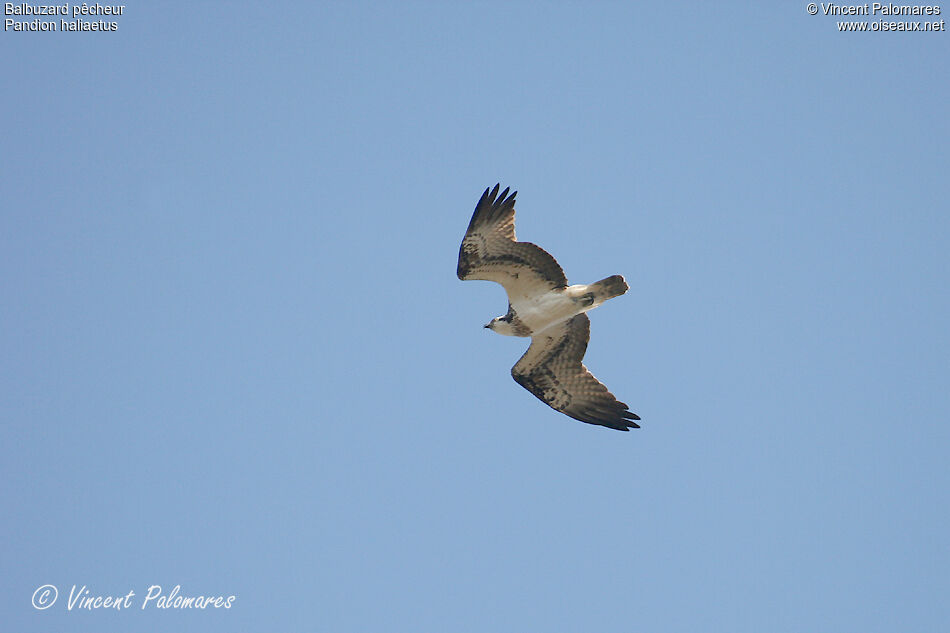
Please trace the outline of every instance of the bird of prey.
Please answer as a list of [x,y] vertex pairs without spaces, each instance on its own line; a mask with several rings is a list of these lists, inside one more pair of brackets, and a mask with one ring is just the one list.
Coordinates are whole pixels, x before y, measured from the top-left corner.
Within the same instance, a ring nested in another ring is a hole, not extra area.
[[624,294],[629,288],[622,275],[614,275],[589,285],[569,285],[561,267],[551,255],[535,244],[516,241],[514,225],[516,191],[508,196],[508,187],[499,195],[500,184],[491,189],[486,189],[478,202],[460,248],[457,274],[460,280],[487,280],[499,283],[506,289],[509,305],[507,314],[493,319],[483,327],[503,335],[532,338],[529,348],[511,370],[514,380],[550,407],[580,421],[624,431],[640,426],[633,421],[641,419],[619,401],[587,369],[582,362],[589,340],[590,322],[586,313],[611,298]]

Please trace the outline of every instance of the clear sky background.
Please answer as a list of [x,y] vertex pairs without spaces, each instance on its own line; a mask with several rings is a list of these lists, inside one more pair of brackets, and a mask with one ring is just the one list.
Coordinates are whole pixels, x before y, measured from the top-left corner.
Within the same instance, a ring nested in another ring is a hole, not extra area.
[[[0,188],[0,369],[2,480],[0,610],[9,631],[613,631],[844,632],[940,631],[950,628],[950,225],[947,195],[950,140],[950,34],[941,33],[838,33],[834,17],[808,15],[805,1],[750,3],[259,3],[129,3],[115,33],[0,33],[3,80]],[[578,423],[547,408],[516,384],[508,373],[528,341],[497,336],[481,326],[507,309],[503,290],[493,283],[456,280],[457,249],[478,196],[497,181],[518,190],[518,236],[554,253],[575,284],[623,273],[632,290],[593,312],[587,365],[643,419],[642,429],[624,433]],[[140,609],[149,585],[170,594],[237,596],[229,610]],[[135,594],[130,611],[68,611],[71,586],[99,595]],[[34,590],[47,583],[59,588],[58,602],[42,612],[30,605]]]

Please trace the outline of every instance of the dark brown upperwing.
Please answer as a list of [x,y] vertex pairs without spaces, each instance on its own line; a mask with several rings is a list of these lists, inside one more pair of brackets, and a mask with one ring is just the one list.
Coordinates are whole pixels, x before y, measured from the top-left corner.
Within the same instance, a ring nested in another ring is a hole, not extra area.
[[641,418],[628,410],[627,404],[617,400],[587,369],[582,362],[589,340],[589,319],[586,314],[580,314],[533,337],[531,346],[512,369],[512,377],[527,390],[554,409],[580,421],[624,431],[640,426],[633,421]]
[[503,284],[510,297],[520,295],[530,296],[536,293],[567,286],[567,280],[561,268],[551,255],[532,243],[515,241],[514,208],[516,191],[508,195],[508,187],[499,195],[500,184],[491,189],[486,189],[476,207],[465,236],[460,247],[457,274],[461,280],[488,280]]

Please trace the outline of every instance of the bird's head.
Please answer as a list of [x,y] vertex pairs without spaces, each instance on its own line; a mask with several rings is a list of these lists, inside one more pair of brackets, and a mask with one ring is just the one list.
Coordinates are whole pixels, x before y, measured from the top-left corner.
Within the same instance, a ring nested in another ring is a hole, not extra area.
[[488,323],[483,326],[499,334],[511,336],[515,335],[514,329],[512,325],[511,320],[507,315],[493,318],[489,323]]

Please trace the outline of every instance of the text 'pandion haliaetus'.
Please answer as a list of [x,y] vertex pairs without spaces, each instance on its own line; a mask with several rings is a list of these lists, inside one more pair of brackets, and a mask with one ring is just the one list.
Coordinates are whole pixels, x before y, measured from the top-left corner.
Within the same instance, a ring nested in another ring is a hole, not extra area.
[[514,225],[516,191],[509,196],[507,188],[498,195],[500,184],[486,190],[477,205],[460,248],[457,273],[460,280],[487,280],[499,283],[505,288],[509,302],[508,314],[493,319],[486,327],[500,334],[532,338],[531,346],[511,370],[514,380],[554,409],[583,422],[625,431],[640,426],[633,421],[641,419],[619,401],[587,369],[582,362],[589,340],[590,323],[586,313],[611,298],[624,294],[629,288],[622,276],[615,275],[589,285],[569,285],[562,269],[552,256],[534,244],[516,241]]

